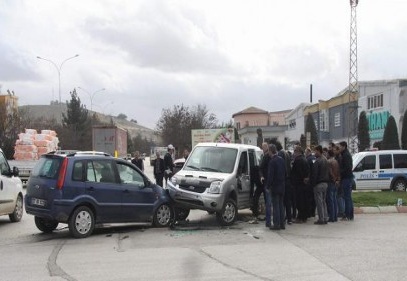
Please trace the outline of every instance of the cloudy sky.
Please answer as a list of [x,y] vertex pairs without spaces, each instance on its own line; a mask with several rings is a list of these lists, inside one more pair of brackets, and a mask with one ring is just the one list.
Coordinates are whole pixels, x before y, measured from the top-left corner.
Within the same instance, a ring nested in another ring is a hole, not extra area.
[[[90,109],[92,93],[104,88],[106,89],[93,95],[93,109],[102,113],[115,115],[123,113],[147,127],[154,128],[164,108],[179,104],[190,106],[203,104],[222,121],[228,122],[233,114],[252,105],[268,111],[284,110],[296,107],[300,102],[309,102],[309,85],[313,84],[314,100],[331,98],[347,86],[349,78],[349,42],[350,8],[348,0],[163,0],[0,0],[0,83],[4,94],[8,88],[18,94],[20,105],[33,104],[49,104],[51,100],[59,100],[58,71],[51,63],[36,58],[39,56],[50,60],[59,65],[66,59],[78,54],[79,56],[65,62],[61,72],[61,100],[70,100],[69,92],[77,86],[81,101]],[[360,0],[357,8],[358,30],[358,65],[359,81],[407,78],[407,16],[407,0]]]

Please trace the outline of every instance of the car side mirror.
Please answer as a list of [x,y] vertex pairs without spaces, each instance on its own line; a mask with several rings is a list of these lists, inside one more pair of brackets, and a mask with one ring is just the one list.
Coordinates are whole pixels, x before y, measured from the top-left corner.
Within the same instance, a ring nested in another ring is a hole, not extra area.
[[17,177],[19,176],[19,171],[18,167],[13,167],[13,169],[12,174]]

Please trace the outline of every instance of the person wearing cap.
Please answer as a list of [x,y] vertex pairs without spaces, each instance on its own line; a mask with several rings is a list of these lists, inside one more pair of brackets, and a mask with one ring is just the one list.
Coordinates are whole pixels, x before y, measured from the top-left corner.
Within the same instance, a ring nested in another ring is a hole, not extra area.
[[164,166],[165,174],[164,172],[165,183],[167,183],[167,180],[171,179],[171,178],[173,174],[174,165],[173,160],[173,154],[175,149],[173,145],[171,144],[169,144],[167,148],[167,152],[164,157]]

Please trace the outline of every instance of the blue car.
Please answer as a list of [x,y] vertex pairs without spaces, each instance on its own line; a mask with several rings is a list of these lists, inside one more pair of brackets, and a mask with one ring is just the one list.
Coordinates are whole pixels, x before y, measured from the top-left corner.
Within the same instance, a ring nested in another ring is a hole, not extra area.
[[92,234],[96,224],[108,223],[151,222],[154,226],[161,227],[170,226],[174,218],[174,209],[167,191],[150,181],[136,166],[129,162],[104,153],[86,152],[75,152],[67,155],[61,155],[50,153],[42,156],[34,168],[28,181],[25,199],[25,207],[27,214],[34,215],[35,224],[40,231],[49,233],[56,229],[59,223],[64,223],[68,224],[71,235],[76,238],[85,238]]

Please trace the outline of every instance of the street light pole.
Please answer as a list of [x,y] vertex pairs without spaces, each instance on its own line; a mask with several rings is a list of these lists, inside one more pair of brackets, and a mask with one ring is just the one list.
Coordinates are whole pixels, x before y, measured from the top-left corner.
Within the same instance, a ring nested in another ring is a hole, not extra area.
[[59,101],[60,107],[62,103],[61,98],[61,72],[63,64],[67,61],[75,58],[79,56],[79,54],[75,54],[77,55],[68,58],[62,61],[59,66],[56,63],[49,59],[38,56],[37,57],[38,59],[47,61],[51,63],[54,66],[58,73],[58,81],[59,85],[58,89],[59,97]]
[[105,90],[105,88],[102,88],[96,91],[91,94],[90,92],[83,88],[79,87],[77,88],[80,89],[85,92],[89,95],[91,104],[90,103],[91,107],[90,110],[93,111],[93,99],[96,94]]

